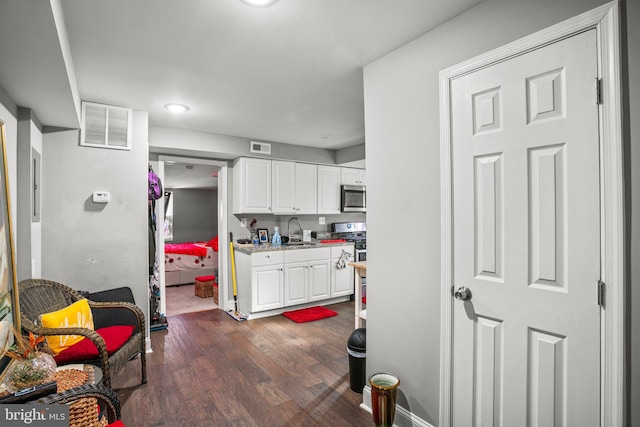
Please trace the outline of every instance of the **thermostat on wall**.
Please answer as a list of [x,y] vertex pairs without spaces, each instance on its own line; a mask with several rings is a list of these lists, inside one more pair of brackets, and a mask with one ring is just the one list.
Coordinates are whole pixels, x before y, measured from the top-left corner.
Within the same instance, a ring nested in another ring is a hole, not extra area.
[[110,200],[110,196],[109,192],[102,192],[98,191],[93,193],[92,199],[93,203],[108,203]]

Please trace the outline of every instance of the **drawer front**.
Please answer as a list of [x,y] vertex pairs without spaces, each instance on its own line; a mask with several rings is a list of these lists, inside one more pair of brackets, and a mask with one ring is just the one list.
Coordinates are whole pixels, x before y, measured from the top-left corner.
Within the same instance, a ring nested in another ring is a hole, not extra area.
[[318,248],[302,249],[288,250],[284,252],[284,259],[286,263],[297,262],[303,262],[307,261],[316,260],[329,259],[331,253],[330,248],[327,247],[323,248]]
[[271,251],[267,252],[253,253],[252,256],[252,266],[256,266],[278,264],[283,264],[283,251]]
[[331,259],[339,258],[341,255],[343,250],[349,253],[353,256],[354,254],[354,245],[352,244],[350,245],[331,246]]

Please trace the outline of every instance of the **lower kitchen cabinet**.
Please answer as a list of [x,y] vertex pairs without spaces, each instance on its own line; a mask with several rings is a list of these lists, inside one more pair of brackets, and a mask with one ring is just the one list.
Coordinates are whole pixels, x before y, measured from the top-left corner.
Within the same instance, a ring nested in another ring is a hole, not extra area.
[[285,297],[284,304],[287,306],[304,303],[308,301],[309,296],[307,280],[308,272],[308,262],[299,262],[297,263],[288,263],[285,267],[285,280],[284,289]]
[[283,291],[284,285],[283,252],[275,251],[255,252],[251,254],[246,254],[236,251],[235,257],[239,310],[245,314],[284,307],[284,295]]
[[317,301],[330,298],[330,281],[331,279],[329,267],[330,261],[330,247],[318,248],[286,251],[284,257],[285,281],[285,306],[300,304],[312,301]]
[[[350,295],[354,293],[354,269],[347,264],[354,261],[354,245],[346,245],[344,246],[331,246],[331,288],[330,297],[336,297]],[[345,260],[345,264],[344,268],[337,268],[337,263],[339,262],[343,252],[345,252],[350,255]]]
[[284,306],[283,293],[283,268],[281,264],[279,265],[270,265],[253,267],[252,272],[252,312],[280,308]]
[[245,314],[264,312],[302,304],[327,300],[338,297],[344,297],[353,293],[353,268],[347,267],[337,270],[336,265],[344,249],[352,255],[346,262],[353,260],[353,245],[335,246],[323,246],[314,248],[267,251],[256,251],[249,254],[237,251],[235,255],[239,310]]
[[330,260],[328,259],[324,261],[315,261],[309,262],[308,276],[309,282],[309,301],[318,301],[330,298]]

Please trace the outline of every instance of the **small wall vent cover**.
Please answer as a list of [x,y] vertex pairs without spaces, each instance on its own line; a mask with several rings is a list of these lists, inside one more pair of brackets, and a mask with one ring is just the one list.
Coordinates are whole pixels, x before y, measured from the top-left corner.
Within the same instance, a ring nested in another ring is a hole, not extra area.
[[81,138],[80,145],[94,147],[127,150],[131,150],[132,109],[87,102],[82,101],[82,119]]
[[267,154],[270,155],[271,153],[271,144],[268,143],[251,141],[250,144],[250,152],[253,153]]

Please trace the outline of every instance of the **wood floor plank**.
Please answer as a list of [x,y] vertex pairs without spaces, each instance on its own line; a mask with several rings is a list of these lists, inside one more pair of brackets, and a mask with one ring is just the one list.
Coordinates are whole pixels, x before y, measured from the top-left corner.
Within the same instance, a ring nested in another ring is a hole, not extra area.
[[339,316],[299,325],[281,316],[238,322],[219,309],[171,316],[168,329],[151,332],[152,353],[147,354],[148,384],[140,384],[139,360],[131,361],[112,382],[121,401],[123,423],[136,427],[159,426],[165,427],[180,426],[368,426],[373,424],[371,415],[359,407],[363,396],[350,390],[346,342],[353,329],[353,301],[330,306]]
[[264,399],[272,406],[276,406],[286,402],[291,401],[291,398],[278,387],[276,381],[268,381],[256,385],[256,391],[261,394]]

